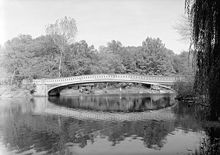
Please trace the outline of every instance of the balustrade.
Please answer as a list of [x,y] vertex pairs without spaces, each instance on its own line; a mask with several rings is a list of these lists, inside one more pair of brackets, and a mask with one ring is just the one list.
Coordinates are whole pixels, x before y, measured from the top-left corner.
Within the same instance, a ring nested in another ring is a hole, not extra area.
[[157,76],[149,76],[137,75],[115,74],[106,75],[108,74],[103,75],[101,74],[99,75],[89,75],[79,76],[63,78],[55,79],[39,79],[33,80],[33,83],[38,84],[47,84],[51,83],[49,84],[55,83],[53,84],[63,83],[67,83],[77,81],[85,81],[85,82],[89,80],[90,81],[92,81],[93,79],[94,82],[98,80],[112,79],[113,80],[125,80],[125,81],[133,79],[134,80],[140,81],[144,81],[159,82],[173,82],[182,78],[180,77],[175,77]]

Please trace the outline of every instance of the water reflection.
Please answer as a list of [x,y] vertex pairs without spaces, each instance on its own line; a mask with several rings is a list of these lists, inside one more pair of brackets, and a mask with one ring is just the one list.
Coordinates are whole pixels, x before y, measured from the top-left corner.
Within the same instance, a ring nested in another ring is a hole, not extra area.
[[155,110],[163,108],[170,106],[175,103],[174,102],[174,96],[166,95],[152,95],[130,94],[126,94],[122,95],[102,95],[94,96],[96,95],[80,96],[67,96],[53,97],[49,97],[49,101],[53,103],[58,105],[63,106],[70,108],[79,109],[94,110],[99,111],[120,112],[140,112],[148,110]]
[[[174,119],[147,119],[132,121],[111,121],[92,119],[78,119],[70,117],[65,117],[59,114],[51,114],[49,113],[52,108],[66,108],[49,103],[47,99],[43,98],[39,98],[31,102],[17,101],[5,101],[0,108],[0,144],[3,144],[7,151],[5,154],[9,153],[16,154],[34,154],[38,153],[47,154],[126,154],[181,154],[191,154],[196,150],[201,151],[199,148],[201,140],[202,143],[204,139],[211,141],[212,137],[219,137],[220,134],[218,128],[214,128],[214,132],[208,128],[203,128],[202,122],[196,120],[193,113],[194,111],[186,105],[181,104],[165,111]],[[209,146],[216,143],[213,141],[206,144]]]
[[198,155],[216,155],[220,154],[220,123],[216,122],[206,121],[207,118],[206,118],[208,111],[207,107],[195,105],[196,104],[185,103],[181,103],[176,107],[174,109],[174,113],[175,111],[178,120],[181,120],[181,126],[185,131],[189,131],[189,129],[195,132],[199,130],[203,130],[205,132],[205,136],[201,137],[201,140],[199,149],[197,149],[191,154]]

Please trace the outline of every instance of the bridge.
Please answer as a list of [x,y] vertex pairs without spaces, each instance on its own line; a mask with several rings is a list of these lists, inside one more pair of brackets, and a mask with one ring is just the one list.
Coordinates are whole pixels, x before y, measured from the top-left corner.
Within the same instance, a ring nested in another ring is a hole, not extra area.
[[141,75],[123,74],[96,74],[94,75],[86,75],[69,77],[50,79],[37,79],[33,80],[33,84],[36,86],[34,94],[36,96],[49,96],[49,94],[53,91],[58,91],[63,88],[69,85],[80,84],[90,83],[111,82],[120,82],[137,83],[150,85],[154,85],[168,89],[171,89],[170,85],[173,85],[175,81],[183,79],[181,77],[175,76],[145,76]]

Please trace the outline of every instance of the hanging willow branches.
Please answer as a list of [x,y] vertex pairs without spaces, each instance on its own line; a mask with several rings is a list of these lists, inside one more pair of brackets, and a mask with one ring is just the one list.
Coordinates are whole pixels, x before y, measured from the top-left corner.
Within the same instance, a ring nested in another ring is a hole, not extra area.
[[[220,59],[219,36],[219,7],[218,9],[219,4],[219,0],[186,0],[186,9],[192,24],[192,31],[193,29],[192,38],[193,44],[195,49],[194,56],[197,66],[195,84],[196,88],[200,93],[205,95],[208,100],[207,100],[211,107],[219,106],[220,102]],[[219,111],[216,110],[214,112],[216,116]]]

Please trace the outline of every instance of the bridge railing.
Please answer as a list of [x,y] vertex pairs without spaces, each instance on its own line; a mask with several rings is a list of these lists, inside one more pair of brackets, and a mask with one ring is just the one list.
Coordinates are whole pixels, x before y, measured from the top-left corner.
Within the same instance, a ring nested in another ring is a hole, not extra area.
[[33,80],[33,83],[38,84],[47,84],[62,83],[66,83],[74,81],[89,81],[103,79],[114,79],[137,80],[150,81],[155,82],[153,81],[164,82],[172,82],[183,79],[179,76],[148,76],[140,75],[122,74],[95,74],[93,75],[87,75],[77,76],[61,78],[49,79],[39,79]]

